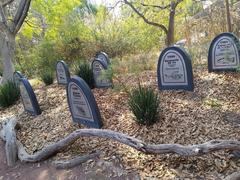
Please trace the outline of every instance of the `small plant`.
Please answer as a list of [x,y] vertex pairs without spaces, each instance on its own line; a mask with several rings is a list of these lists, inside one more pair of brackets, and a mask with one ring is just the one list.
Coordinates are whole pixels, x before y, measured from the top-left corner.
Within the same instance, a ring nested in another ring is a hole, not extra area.
[[52,71],[46,70],[47,71],[43,71],[41,74],[41,78],[43,82],[44,82],[46,86],[53,84],[54,78],[54,73]]
[[138,123],[146,125],[151,125],[157,121],[159,117],[159,113],[160,107],[159,109],[160,102],[159,95],[156,93],[155,93],[153,89],[143,87],[139,84],[138,88],[137,88],[133,90],[129,93],[130,97],[128,102],[131,110],[135,116]]
[[19,99],[20,95],[20,90],[18,86],[12,81],[9,81],[0,86],[0,107],[1,107],[5,108],[10,106],[12,105]]
[[203,101],[204,104],[213,108],[217,108],[222,107],[222,103],[217,99],[211,98],[205,98]]
[[94,80],[92,71],[89,63],[85,61],[85,62],[80,63],[79,65],[75,66],[75,74],[82,78],[88,85],[92,90],[94,87]]

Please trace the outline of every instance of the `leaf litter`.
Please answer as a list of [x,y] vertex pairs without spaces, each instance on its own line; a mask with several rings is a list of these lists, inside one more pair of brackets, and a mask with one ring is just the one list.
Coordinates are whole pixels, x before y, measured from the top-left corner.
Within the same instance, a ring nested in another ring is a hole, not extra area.
[[[186,145],[203,143],[207,141],[215,139],[232,140],[240,140],[240,74],[228,72],[229,73],[208,73],[206,69],[202,67],[194,68],[194,78],[195,88],[194,92],[176,91],[158,91],[156,71],[146,71],[136,75],[132,74],[117,76],[128,88],[137,87],[139,78],[143,85],[150,86],[160,93],[161,112],[159,121],[153,125],[148,127],[136,124],[133,114],[131,113],[127,104],[128,95],[124,91],[112,89],[94,89],[93,92],[100,110],[104,129],[109,129],[127,134],[140,139],[148,143],[160,144],[161,143],[176,143]],[[99,138],[81,138],[62,152],[57,154],[53,159],[68,159],[77,155],[86,154],[99,149],[102,153],[101,158],[111,162],[113,157],[118,159],[120,164],[129,172],[136,171],[144,179],[152,178],[177,179],[193,178],[198,179],[223,179],[228,175],[240,171],[240,159],[236,157],[229,151],[221,151],[201,156],[193,157],[183,157],[171,154],[157,155],[147,155],[131,148],[111,140]],[[46,87],[42,86],[35,89],[35,92],[42,110],[42,115],[35,117],[31,116],[23,111],[23,107],[20,101],[15,105],[7,109],[0,109],[0,119],[12,115],[18,115],[20,127],[17,134],[17,138],[24,144],[28,153],[33,153],[40,150],[45,146],[63,138],[78,128],[88,128],[79,124],[73,123],[67,102],[66,91],[65,87],[54,84]],[[119,84],[115,80],[114,84]]]

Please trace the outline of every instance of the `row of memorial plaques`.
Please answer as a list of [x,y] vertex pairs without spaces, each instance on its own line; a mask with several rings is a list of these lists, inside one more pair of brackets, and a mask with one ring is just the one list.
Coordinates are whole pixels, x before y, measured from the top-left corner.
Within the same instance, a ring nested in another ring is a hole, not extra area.
[[[76,76],[76,77],[71,78],[69,82],[68,81],[67,92],[67,96],[69,108],[74,122],[86,125],[89,127],[96,128],[101,128],[103,124],[101,120],[101,117],[100,112],[93,94],[91,90],[84,80],[81,78]],[[110,61],[106,53],[102,52],[98,52],[100,53],[97,53],[94,59],[91,64],[92,71],[95,83],[95,87],[99,88],[112,86],[112,84],[110,80],[103,76],[102,75],[103,72],[108,69],[108,67],[110,63]]]
[[[100,113],[96,102],[94,96],[91,91],[89,87],[84,80],[79,77],[72,77],[74,78],[68,80],[67,95],[68,102],[71,114],[72,114],[73,121],[79,123],[89,126],[89,127],[100,128],[102,127],[102,123]],[[23,102],[24,110],[32,115],[39,115],[41,114],[41,110],[39,105],[35,94],[32,87],[27,78],[26,78],[18,71],[16,71],[13,76],[14,78],[14,82],[19,86],[22,102]]]
[[[110,78],[103,74],[108,70],[109,64],[110,66],[110,61],[107,54],[103,52],[98,52],[100,53],[97,53],[94,59],[91,64],[92,71],[94,79],[95,85],[95,87],[99,88],[112,87],[112,82]],[[70,76],[69,68],[65,62],[61,60],[62,61],[58,61],[56,65],[56,75],[58,84],[65,85],[67,85],[71,77]]]
[[112,77],[108,77],[106,72],[109,70],[110,62],[110,61],[107,54],[103,52],[98,52],[100,53],[97,53],[94,59],[91,64],[92,72],[93,72],[93,76],[96,88],[105,88],[112,87],[112,80],[110,78]]
[[[158,81],[159,89],[164,90],[177,90],[179,89],[192,91],[194,90],[193,77],[192,67],[191,60],[188,54],[182,48],[173,46],[174,47],[169,47],[162,51],[159,57],[157,75],[158,73]],[[208,68],[209,72],[220,71],[232,71],[237,69],[240,65],[239,53],[240,51],[240,43],[238,38],[234,34],[230,33],[223,33],[215,37],[210,46],[208,54]]]

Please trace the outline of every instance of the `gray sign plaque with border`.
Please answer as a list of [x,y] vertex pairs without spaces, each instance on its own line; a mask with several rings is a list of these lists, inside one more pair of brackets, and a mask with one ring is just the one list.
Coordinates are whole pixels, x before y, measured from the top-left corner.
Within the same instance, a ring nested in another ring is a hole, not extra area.
[[208,60],[208,66],[209,72],[216,71],[221,71],[236,70],[239,66],[240,65],[239,54],[240,44],[238,39],[234,34],[230,33],[223,33],[219,35],[212,41],[212,42],[209,49]]
[[174,47],[169,47],[163,50],[159,57],[157,75],[158,73],[158,81],[159,89],[164,90],[181,90],[179,89],[193,91],[194,89],[193,80],[193,76],[191,60],[185,50],[179,47],[173,46]]
[[83,79],[79,77],[74,77],[72,78],[71,78],[68,84],[67,91],[68,102],[72,117],[74,122],[80,123],[89,126],[89,127],[100,128],[102,127],[102,123],[100,113],[93,94],[92,93],[89,87]]
[[103,72],[107,70],[108,66],[108,65],[101,60],[99,59],[94,59],[92,63],[92,68],[95,84],[95,85],[97,88],[112,87],[112,83],[110,79],[107,77],[105,77]]
[[70,78],[70,74],[67,64],[63,61],[58,61],[56,65],[56,73],[58,84],[61,84],[66,85],[68,82]]
[[36,96],[29,82],[26,78],[21,78],[20,81],[20,85],[19,83],[20,88],[20,92],[22,101],[24,106],[25,111],[26,111],[33,115],[40,115],[41,113],[41,111],[38,102],[36,98]]

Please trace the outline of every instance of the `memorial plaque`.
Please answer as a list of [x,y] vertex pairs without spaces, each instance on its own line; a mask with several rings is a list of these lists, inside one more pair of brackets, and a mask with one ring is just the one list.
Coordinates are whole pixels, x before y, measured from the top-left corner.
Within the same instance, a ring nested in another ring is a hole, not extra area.
[[26,111],[33,115],[40,115],[41,113],[41,111],[35,94],[29,82],[26,78],[21,78],[20,81],[20,91],[21,97],[24,107],[25,111]]
[[112,87],[112,82],[108,77],[104,77],[104,73],[103,72],[107,70],[107,64],[103,61],[102,61],[99,59],[94,59],[91,66],[92,66],[93,78],[94,76],[95,87],[100,88]]
[[107,66],[108,65],[110,64],[110,60],[108,56],[105,52],[98,52],[95,57],[96,58],[102,60],[100,61],[106,62]]
[[191,91],[194,91],[192,66],[190,58],[186,52],[181,48],[177,47],[169,47],[162,51],[162,52],[159,58],[158,64],[158,68],[157,72],[158,76],[158,83],[159,89],[164,90],[181,90],[179,89]]
[[21,78],[25,78],[24,77],[21,73],[22,72],[16,71],[13,73],[13,80],[16,85],[19,86],[20,80]]
[[94,128],[100,128],[102,127],[102,123],[100,113],[93,94],[92,93],[89,87],[83,79],[79,77],[74,77],[72,78],[71,78],[68,84],[67,90],[67,94],[68,102],[72,117],[74,122],[80,123]]
[[56,73],[58,84],[67,85],[67,84],[70,79],[70,74],[69,69],[67,65],[64,61],[58,61],[56,65]]
[[240,43],[238,39],[234,34],[230,33],[223,33],[215,37],[215,38],[212,42],[209,49],[208,56],[208,68],[209,72],[218,71],[229,71],[236,70],[239,66],[240,65],[239,56]]

